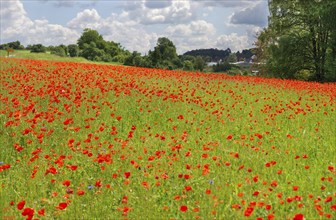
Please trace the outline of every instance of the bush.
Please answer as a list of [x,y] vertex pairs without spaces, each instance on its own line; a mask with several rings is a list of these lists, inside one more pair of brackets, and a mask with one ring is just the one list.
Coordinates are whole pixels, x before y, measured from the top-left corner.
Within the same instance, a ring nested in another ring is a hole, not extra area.
[[35,53],[45,53],[46,51],[46,47],[41,44],[34,44],[36,45],[32,45],[30,48],[30,52]]
[[125,55],[121,54],[117,55],[112,58],[112,62],[124,63],[127,57]]
[[63,47],[58,46],[56,47],[51,50],[51,54],[53,54],[57,55],[61,57],[65,57],[66,55],[66,53]]
[[232,65],[227,62],[222,62],[224,63],[216,63],[218,64],[213,66],[213,71],[216,72],[222,72],[230,70],[232,67]]
[[71,58],[72,57],[77,57],[79,54],[79,48],[78,46],[74,44],[70,44],[69,46],[68,44],[68,52]]
[[183,64],[183,70],[188,71],[193,71],[194,70],[193,63],[189,60],[185,60]]
[[306,69],[302,69],[304,70],[301,70],[297,72],[294,74],[294,78],[299,80],[308,81],[311,77],[313,75],[311,71]]

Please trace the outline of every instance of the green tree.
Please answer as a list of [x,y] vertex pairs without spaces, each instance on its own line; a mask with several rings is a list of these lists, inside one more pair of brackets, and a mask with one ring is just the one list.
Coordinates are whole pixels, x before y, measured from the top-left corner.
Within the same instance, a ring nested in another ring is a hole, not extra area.
[[213,66],[213,71],[216,72],[224,72],[229,70],[233,67],[232,66],[229,62],[226,61],[221,63],[216,63],[218,64]]
[[46,47],[41,44],[34,44],[36,45],[32,45],[30,48],[30,52],[35,53],[45,53],[46,51]]
[[191,61],[193,64],[195,61],[195,56],[189,55],[184,55],[181,57],[182,61]]
[[112,57],[116,56],[121,53],[123,52],[123,50],[120,44],[118,43],[116,43],[112,41],[106,41],[104,46],[105,46],[104,48],[105,52],[111,56]]
[[[299,72],[307,68],[312,73],[312,80],[324,81],[328,75],[334,74],[335,70],[332,64],[335,60],[333,57],[333,48],[335,48],[334,34],[336,29],[335,23],[336,17],[336,1],[322,0],[317,1],[307,0],[290,0],[286,1],[278,0],[271,0],[269,4],[270,15],[268,28],[259,35],[258,41],[259,47],[258,51],[267,54],[267,63],[269,68],[274,71],[275,75],[284,76],[280,71],[286,70],[289,71],[288,76],[294,76]],[[296,60],[297,68],[292,68],[293,62],[284,62],[286,56],[288,60]],[[298,56],[298,51],[302,54]]]
[[184,62],[183,60],[183,70],[188,71],[193,71],[194,69],[193,63],[189,60],[185,60]]
[[20,41],[12,41],[14,42],[10,42],[5,44],[0,45],[0,49],[3,50],[7,50],[5,49],[11,48],[15,50],[20,50],[25,48],[23,47],[25,46],[21,45]]
[[81,50],[80,55],[81,56],[89,60],[96,61],[103,61],[103,57],[105,53],[104,51],[96,47],[98,46],[93,42],[89,43],[91,44],[85,44],[83,45],[83,49]]
[[301,70],[306,69],[308,70],[312,68],[311,62],[305,62],[309,59],[309,55],[306,50],[301,50],[308,41],[307,36],[298,37],[294,35],[283,35],[278,41],[277,45],[271,45],[269,50],[272,55],[269,59],[269,71],[276,72],[278,77],[284,78],[288,78],[292,79],[297,78],[296,76]]
[[150,59],[151,60],[154,67],[172,69],[177,68],[182,65],[180,61],[176,52],[176,48],[172,41],[165,37],[162,37],[158,39],[157,44],[153,51],[149,51],[149,55]]
[[194,68],[197,70],[203,71],[206,64],[206,63],[202,57],[201,56],[197,56],[194,61]]
[[78,40],[77,43],[79,47],[81,50],[85,49],[85,44],[90,45],[91,42],[95,43],[96,47],[100,49],[103,49],[104,47],[104,40],[102,36],[95,30],[89,29],[90,28],[85,28],[81,36]]
[[124,62],[124,65],[133,66],[140,66],[141,62],[141,54],[135,51],[127,57]]
[[51,50],[51,54],[54,54],[59,56],[64,57],[66,56],[66,52],[63,46],[60,45],[60,46],[53,47]]
[[238,62],[237,61],[237,57],[236,53],[230,53],[229,56],[227,56],[225,60],[230,63]]
[[120,60],[123,62],[127,56],[127,51],[122,48],[120,44],[112,41],[105,41],[101,35],[95,30],[89,29],[84,29],[83,33],[77,42],[79,50],[79,55],[87,59],[91,60],[109,62],[118,60],[120,63]]
[[66,46],[62,44],[61,45],[55,46],[51,45],[46,47],[47,52],[48,51],[50,51],[51,54],[53,54],[63,57],[67,56],[68,53],[67,46]]
[[70,57],[77,57],[79,54],[79,47],[75,44],[72,44],[68,45],[68,52]]

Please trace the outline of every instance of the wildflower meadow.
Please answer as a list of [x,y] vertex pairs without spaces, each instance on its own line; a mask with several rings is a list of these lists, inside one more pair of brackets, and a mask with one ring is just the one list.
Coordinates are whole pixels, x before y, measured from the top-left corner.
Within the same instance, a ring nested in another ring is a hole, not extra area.
[[0,215],[1,219],[259,219],[336,219],[336,207],[335,166],[336,160],[336,115],[335,109],[336,83],[319,83],[219,74],[163,70],[111,65],[0,58],[0,87]]

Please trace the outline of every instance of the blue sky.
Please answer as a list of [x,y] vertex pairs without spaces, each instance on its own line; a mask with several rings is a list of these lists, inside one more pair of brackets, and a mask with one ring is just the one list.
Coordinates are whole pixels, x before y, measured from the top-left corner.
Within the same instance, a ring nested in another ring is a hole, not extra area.
[[247,1],[235,0],[127,0],[120,1],[116,0],[87,0],[83,1],[67,0],[0,0],[0,14],[1,18],[0,25],[0,44],[18,40],[24,45],[40,43],[47,45],[71,44],[76,42],[85,27],[97,30],[105,39],[119,43],[131,52],[135,50],[145,54],[156,45],[157,39],[164,36],[172,40],[177,48],[179,55],[191,49],[208,48],[229,49],[236,51],[252,47],[256,36],[267,24],[268,11],[267,0],[251,0]]

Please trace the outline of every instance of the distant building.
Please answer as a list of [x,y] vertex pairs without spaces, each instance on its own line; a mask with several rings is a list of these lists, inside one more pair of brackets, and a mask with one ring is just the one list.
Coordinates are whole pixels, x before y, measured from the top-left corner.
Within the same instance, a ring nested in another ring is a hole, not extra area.
[[218,62],[209,62],[208,61],[207,66],[211,67],[218,64],[216,63]]
[[258,56],[254,55],[251,57],[251,62],[256,62],[257,61],[257,57]]

